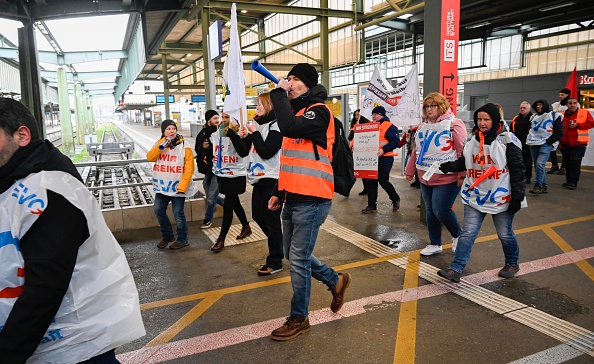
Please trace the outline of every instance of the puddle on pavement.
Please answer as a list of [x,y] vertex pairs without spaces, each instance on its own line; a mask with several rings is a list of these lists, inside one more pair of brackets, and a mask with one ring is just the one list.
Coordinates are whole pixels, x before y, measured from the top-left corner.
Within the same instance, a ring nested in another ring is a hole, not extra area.
[[426,245],[418,235],[407,231],[403,229],[382,225],[374,224],[376,225],[368,225],[364,233],[363,234],[399,252],[407,252],[422,248]]

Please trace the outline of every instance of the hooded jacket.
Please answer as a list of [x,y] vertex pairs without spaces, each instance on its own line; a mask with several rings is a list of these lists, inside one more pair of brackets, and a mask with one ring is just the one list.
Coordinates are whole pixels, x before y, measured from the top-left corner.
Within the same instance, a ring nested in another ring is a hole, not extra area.
[[[65,196],[46,187],[31,186],[44,189],[48,197],[43,210],[31,226],[22,230],[18,246],[25,266],[25,277],[21,292],[13,305],[9,315],[0,332],[0,356],[2,362],[11,363],[24,363],[37,349],[41,342],[47,342],[46,332],[52,323],[64,301],[67,306],[70,301],[65,299],[66,293],[75,296],[80,292],[71,292],[73,274],[81,247],[86,242],[85,246],[92,248],[99,242],[91,236],[90,231],[100,231],[99,235],[104,238],[109,235],[115,240],[105,225],[99,226],[90,226],[84,212],[75,206],[76,201],[70,202]],[[27,146],[17,149],[9,161],[0,168],[0,194],[7,194],[16,182],[29,176],[48,171],[60,171],[72,176],[82,183],[82,179],[69,158],[65,156],[48,141],[34,140]],[[34,354],[40,356],[47,355],[78,358],[80,361],[89,359],[80,357],[81,353],[87,352],[91,346],[78,344],[73,347],[61,349],[69,352],[60,353],[52,349],[47,352]],[[73,341],[86,340],[81,336]]]
[[[551,135],[545,140],[546,144],[552,145],[557,142],[560,141],[563,135],[563,126],[562,117],[561,113],[551,112],[547,100],[541,99],[536,101],[532,104],[532,108],[535,112],[531,117],[531,129],[529,133],[528,138],[527,145],[540,145],[538,144],[530,143],[530,134],[538,128],[537,123],[542,122],[548,119],[553,119],[553,129]],[[536,112],[536,106],[538,103],[542,103],[542,110],[540,113]]]
[[[288,99],[287,94],[283,88],[276,88],[270,92],[271,101],[273,103],[278,125],[281,133],[283,137],[295,139],[306,139],[323,149],[327,149],[327,138],[326,133],[330,123],[330,113],[326,107],[321,105],[310,108],[307,113],[301,116],[295,116],[296,113],[302,109],[316,103],[324,103],[327,98],[327,91],[323,85],[319,84],[312,88],[305,94],[292,100]],[[314,196],[308,196],[288,192],[285,196],[286,201],[315,202],[327,201],[327,199]]]
[[[507,167],[509,171],[511,188],[511,200],[522,201],[525,195],[525,168],[522,155],[522,149],[517,146],[512,142],[506,143],[506,155]],[[500,134],[507,132],[504,125],[504,121],[500,118],[498,113],[489,112],[492,118],[496,118],[493,123],[493,127],[486,133],[483,133],[483,143],[490,146]],[[455,161],[444,163],[445,167],[451,172],[461,172],[466,170],[466,160],[463,154]],[[479,111],[486,111],[479,108],[474,112],[474,125],[472,138],[480,142],[482,132],[478,129],[477,117]]]

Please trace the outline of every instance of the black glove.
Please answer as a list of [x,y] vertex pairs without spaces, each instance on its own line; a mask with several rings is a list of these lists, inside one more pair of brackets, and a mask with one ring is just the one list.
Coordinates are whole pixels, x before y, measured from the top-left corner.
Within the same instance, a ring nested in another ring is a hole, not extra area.
[[177,134],[175,138],[171,141],[171,145],[174,146],[178,145],[179,144],[183,143],[184,140],[182,135],[178,134]]
[[507,211],[509,215],[512,215],[519,211],[521,208],[521,200],[513,199],[512,199],[509,204],[508,209]]
[[439,168],[442,172],[448,174],[446,173],[452,172],[453,168],[453,163],[451,162],[445,162],[440,165]]

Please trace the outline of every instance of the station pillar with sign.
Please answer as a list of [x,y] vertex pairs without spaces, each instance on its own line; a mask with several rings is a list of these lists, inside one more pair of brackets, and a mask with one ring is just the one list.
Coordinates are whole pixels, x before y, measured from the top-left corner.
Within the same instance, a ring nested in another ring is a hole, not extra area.
[[[460,19],[460,0],[426,0],[424,10],[424,64],[423,95],[427,96],[430,92],[438,92],[444,95],[450,103],[452,111],[456,114],[457,104],[458,58],[459,29]],[[426,219],[424,202],[421,197],[420,221],[425,223]]]

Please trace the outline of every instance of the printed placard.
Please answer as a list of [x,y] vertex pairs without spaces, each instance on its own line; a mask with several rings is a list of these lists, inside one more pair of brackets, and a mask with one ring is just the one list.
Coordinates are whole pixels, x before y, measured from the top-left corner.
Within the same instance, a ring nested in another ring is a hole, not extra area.
[[372,123],[358,124],[354,126],[354,144],[353,148],[354,170],[355,178],[378,179],[378,155],[380,122],[373,122]]

